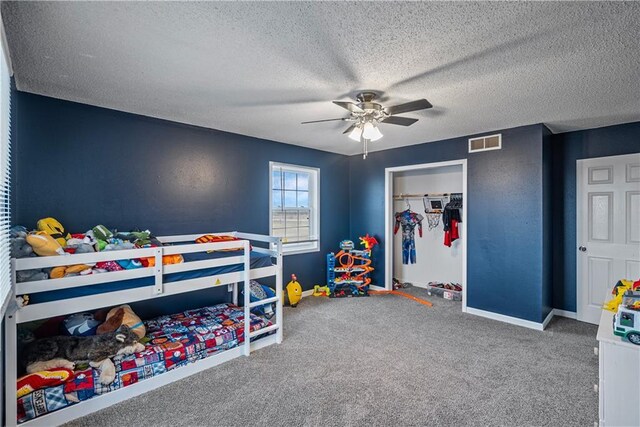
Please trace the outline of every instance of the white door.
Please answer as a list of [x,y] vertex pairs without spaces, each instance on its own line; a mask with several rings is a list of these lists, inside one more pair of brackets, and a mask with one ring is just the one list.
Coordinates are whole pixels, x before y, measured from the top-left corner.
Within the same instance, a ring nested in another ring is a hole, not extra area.
[[640,153],[583,160],[578,160],[577,171],[577,248],[577,320],[598,324],[600,318],[602,303],[609,298],[612,287],[619,279],[640,280]]

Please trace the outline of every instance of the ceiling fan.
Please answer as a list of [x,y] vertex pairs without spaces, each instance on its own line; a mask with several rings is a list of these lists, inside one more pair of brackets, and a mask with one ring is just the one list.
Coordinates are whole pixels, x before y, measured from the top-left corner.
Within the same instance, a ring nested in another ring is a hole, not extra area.
[[376,92],[366,91],[358,94],[356,98],[357,102],[353,102],[333,101],[333,103],[349,111],[350,116],[342,118],[328,119],[302,122],[301,124],[306,124],[333,121],[343,121],[354,122],[342,134],[348,134],[350,139],[363,142],[363,158],[366,158],[368,153],[368,142],[380,139],[383,135],[378,128],[380,123],[404,126],[409,126],[418,121],[418,119],[395,116],[398,114],[425,109],[432,108],[432,104],[425,99],[421,99],[414,101],[390,107],[384,107],[380,104],[373,101],[377,98]]

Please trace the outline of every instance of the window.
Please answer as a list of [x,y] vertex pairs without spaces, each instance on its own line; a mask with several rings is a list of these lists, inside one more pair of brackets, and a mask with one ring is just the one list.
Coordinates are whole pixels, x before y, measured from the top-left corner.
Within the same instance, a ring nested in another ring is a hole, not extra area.
[[0,43],[0,156],[0,319],[3,316],[12,293],[12,277],[11,270],[9,229],[10,225],[10,158],[10,96],[11,92],[10,87],[11,83],[8,56],[4,35],[4,29],[0,27],[0,32],[2,36],[2,43]]
[[634,317],[633,313],[622,312],[621,314],[621,318],[620,322],[621,326],[629,327],[633,327],[634,325]]
[[319,169],[278,163],[270,162],[270,234],[283,239],[283,253],[299,253],[319,251]]

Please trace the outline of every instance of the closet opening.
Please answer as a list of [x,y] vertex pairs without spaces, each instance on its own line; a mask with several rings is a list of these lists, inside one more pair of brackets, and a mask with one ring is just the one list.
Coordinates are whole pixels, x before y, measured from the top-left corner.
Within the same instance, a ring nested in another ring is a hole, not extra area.
[[462,310],[466,313],[467,295],[466,267],[467,263],[467,214],[467,159],[460,160],[385,168],[385,239],[386,243],[385,260],[385,290],[394,290],[394,282],[408,283],[412,286],[424,288],[447,298],[460,301]]

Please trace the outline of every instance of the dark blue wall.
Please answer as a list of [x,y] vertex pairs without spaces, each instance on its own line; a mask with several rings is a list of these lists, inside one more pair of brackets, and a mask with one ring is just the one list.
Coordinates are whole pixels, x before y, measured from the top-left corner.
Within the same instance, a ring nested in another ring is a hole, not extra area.
[[373,283],[384,286],[384,249],[387,245],[384,239],[384,168],[389,167],[468,158],[467,226],[468,244],[468,306],[541,323],[545,314],[542,308],[543,290],[543,243],[543,159],[542,124],[503,130],[503,149],[468,155],[468,137],[459,138],[371,153],[365,161],[358,155],[350,158],[351,215],[349,219],[352,239],[367,233],[376,235],[382,247],[377,251]]
[[553,247],[554,235],[552,215],[553,201],[553,180],[552,171],[553,163],[552,132],[545,126],[543,126],[542,142],[543,146],[542,168],[543,167],[542,184],[543,202],[542,209],[543,225],[542,236],[543,252],[542,275],[543,279],[542,284],[542,314],[544,319],[553,309]]
[[324,254],[348,235],[349,198],[347,188],[349,161],[345,156],[214,130],[185,125],[21,92],[16,92],[17,120],[14,136],[15,147],[14,156],[15,222],[32,228],[40,217],[53,216],[60,220],[68,229],[81,232],[101,223],[119,229],[148,228],[157,235],[239,230],[264,234],[269,234],[269,160],[321,168],[321,195],[332,195],[321,199],[321,252],[286,256],[284,264],[285,278],[296,272],[306,290],[325,280]]
[[561,134],[553,135],[553,219],[554,241],[553,261],[554,291],[554,307],[570,311],[576,311],[576,254],[577,250],[576,229],[576,161],[582,159],[636,153],[640,152],[640,122]]
[[268,234],[268,161],[273,160],[321,168],[321,252],[285,257],[285,274],[298,273],[306,290],[324,281],[324,253],[337,249],[337,243],[349,235],[354,239],[368,232],[376,235],[382,244],[375,252],[374,284],[384,284],[384,167],[468,158],[468,250],[468,306],[540,322],[553,307],[575,312],[576,303],[575,168],[577,159],[640,152],[640,122],[552,136],[542,124],[503,130],[503,150],[467,155],[467,137],[372,153],[364,160],[224,132],[176,123],[14,91],[13,137],[14,145],[14,222],[32,226],[39,217],[55,216],[70,229],[81,231],[99,223],[122,229],[142,227],[159,234],[199,233],[205,230],[241,230]]

